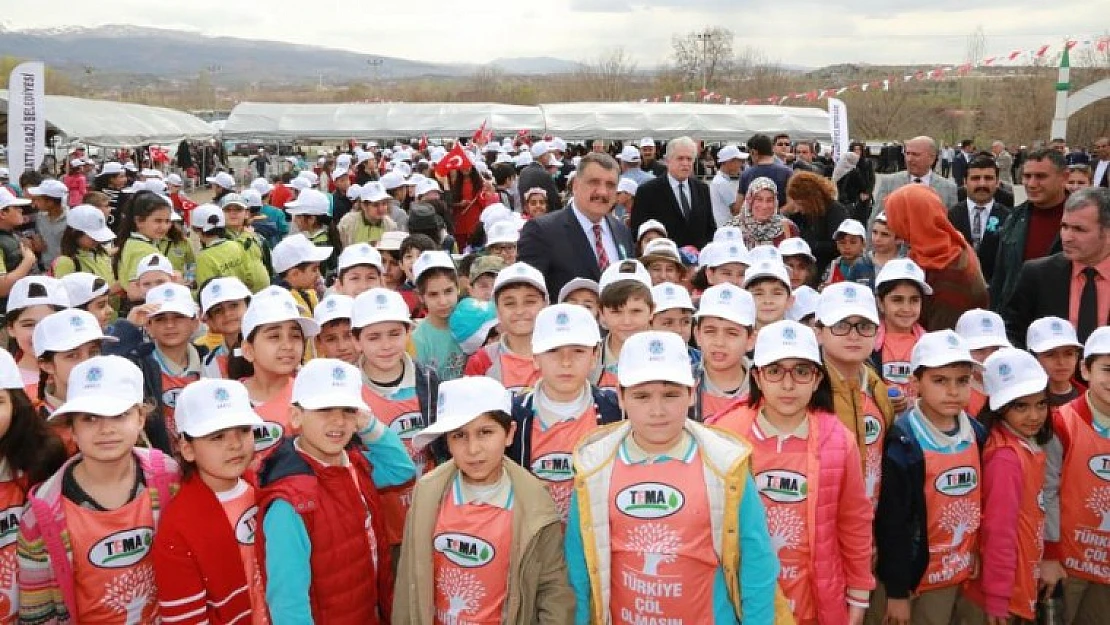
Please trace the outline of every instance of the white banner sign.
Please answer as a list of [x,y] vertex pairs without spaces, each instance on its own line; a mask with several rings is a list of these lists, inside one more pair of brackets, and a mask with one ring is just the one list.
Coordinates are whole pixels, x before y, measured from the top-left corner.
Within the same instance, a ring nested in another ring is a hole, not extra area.
[[9,81],[8,106],[8,147],[7,160],[11,178],[16,181],[22,172],[37,169],[43,160],[46,138],[46,125],[44,105],[44,64],[40,62],[27,62],[19,65],[12,71]]
[[828,100],[828,116],[832,141],[833,157],[834,162],[838,161],[841,155],[845,153],[849,150],[849,140],[848,117],[847,108],[843,101],[830,97]]

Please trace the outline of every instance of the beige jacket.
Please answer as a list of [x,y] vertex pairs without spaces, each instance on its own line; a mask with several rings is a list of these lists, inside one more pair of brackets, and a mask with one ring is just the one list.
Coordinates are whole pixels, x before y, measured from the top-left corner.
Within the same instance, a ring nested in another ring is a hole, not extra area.
[[[569,586],[563,548],[563,530],[554,504],[544,484],[518,465],[506,459],[504,465],[512,484],[514,507],[508,593],[502,623],[513,625],[569,625],[574,622],[575,598]],[[458,469],[452,460],[419,479],[414,489],[411,508],[406,520],[395,592],[392,620],[393,625],[434,625],[433,563],[433,535],[439,507]]]

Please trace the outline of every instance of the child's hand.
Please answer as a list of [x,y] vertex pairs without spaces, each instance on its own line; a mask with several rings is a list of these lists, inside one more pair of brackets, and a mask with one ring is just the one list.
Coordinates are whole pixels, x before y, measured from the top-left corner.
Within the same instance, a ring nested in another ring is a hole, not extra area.
[[907,410],[910,406],[910,399],[905,394],[901,394],[896,397],[890,398],[891,405],[894,410],[895,414],[900,414]]
[[1066,572],[1058,560],[1045,560],[1040,563],[1040,571],[1039,588],[1042,595],[1050,594],[1061,581],[1067,577]]
[[132,308],[128,314],[127,319],[129,322],[138,327],[144,327],[151,314],[158,310],[160,303],[152,303],[150,304],[145,304]]
[[370,411],[359,410],[357,414],[356,421],[357,432],[361,432],[369,427],[373,419],[377,419]]
[[884,625],[908,625],[910,621],[910,603],[909,599],[892,599],[888,598],[887,603],[886,613],[883,621]]

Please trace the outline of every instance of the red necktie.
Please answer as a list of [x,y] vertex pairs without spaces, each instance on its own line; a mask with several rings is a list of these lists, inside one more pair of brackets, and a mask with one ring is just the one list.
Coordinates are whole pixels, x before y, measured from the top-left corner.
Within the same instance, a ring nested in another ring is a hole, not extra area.
[[595,250],[597,254],[599,267],[601,271],[605,271],[609,265],[610,261],[603,245],[602,230],[600,223],[598,223],[593,225],[593,231],[595,239]]

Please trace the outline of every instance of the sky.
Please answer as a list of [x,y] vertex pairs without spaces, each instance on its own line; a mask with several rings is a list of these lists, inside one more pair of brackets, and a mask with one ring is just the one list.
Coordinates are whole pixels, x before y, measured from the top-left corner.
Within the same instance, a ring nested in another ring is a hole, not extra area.
[[124,24],[187,30],[209,35],[285,41],[423,61],[483,63],[502,57],[548,56],[577,61],[593,60],[620,46],[642,69],[667,62],[672,36],[712,26],[728,27],[737,35],[734,48],[756,47],[767,59],[789,65],[815,67],[838,63],[902,64],[961,63],[965,59],[969,35],[981,25],[986,36],[984,52],[987,56],[1059,42],[1064,38],[1105,34],[1110,26],[1110,0],[1001,0],[989,3],[970,0],[789,0],[542,0],[535,2],[436,0],[401,2],[394,0],[313,3],[295,0],[114,0],[108,4],[57,0],[0,0],[0,24],[9,29],[73,27]]

